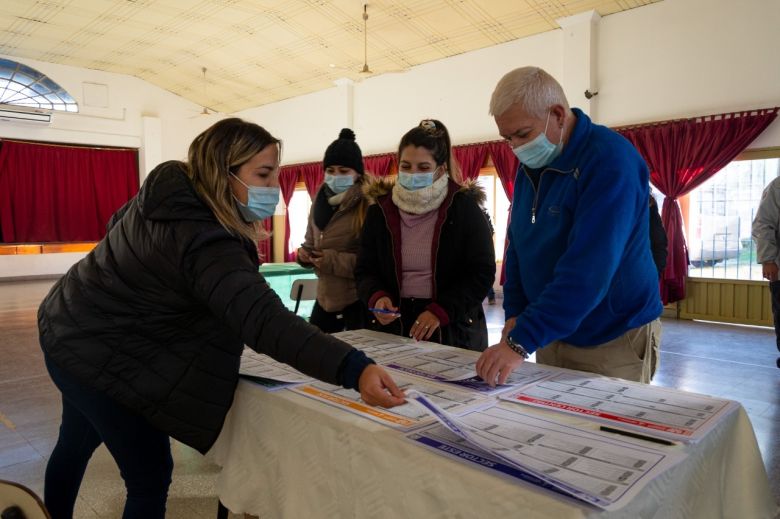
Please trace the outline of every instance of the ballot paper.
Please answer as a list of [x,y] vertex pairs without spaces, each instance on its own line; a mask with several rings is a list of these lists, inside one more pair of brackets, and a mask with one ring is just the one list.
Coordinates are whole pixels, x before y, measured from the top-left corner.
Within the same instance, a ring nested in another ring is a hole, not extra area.
[[643,434],[688,442],[698,441],[739,406],[736,402],[688,392],[589,374],[561,373],[552,377],[536,382],[518,390],[500,395],[501,399],[587,417],[639,431]]
[[473,411],[458,418],[439,407],[424,395],[411,391],[407,394],[410,401],[432,413],[441,424],[422,428],[406,436],[411,440],[459,460],[563,494],[606,510],[616,510],[624,506],[655,478],[684,459],[686,455],[677,447],[652,448],[633,440],[565,425],[527,414],[520,406],[497,405]]
[[511,373],[505,384],[492,387],[477,376],[475,365],[481,353],[473,351],[448,348],[417,353],[387,362],[385,366],[396,371],[407,373],[433,381],[450,383],[468,389],[490,395],[521,387],[553,375],[555,371],[543,365],[532,363],[524,363]]
[[[312,383],[294,387],[292,391],[337,407],[397,429],[407,431],[433,422],[435,418],[418,406],[408,403],[389,409],[370,406],[362,401],[359,392],[318,381]],[[416,390],[438,406],[457,416],[466,412],[493,404],[495,402],[482,395],[420,380],[400,374],[392,378],[402,391]]]
[[407,356],[423,352],[428,352],[439,346],[426,342],[417,342],[412,339],[369,330],[355,330],[335,333],[334,336],[344,341],[363,352],[378,364],[382,365]]
[[277,361],[266,355],[258,353],[245,346],[240,362],[239,375],[256,383],[268,391],[272,391],[292,387],[296,385],[310,382],[315,379],[307,376],[288,365]]

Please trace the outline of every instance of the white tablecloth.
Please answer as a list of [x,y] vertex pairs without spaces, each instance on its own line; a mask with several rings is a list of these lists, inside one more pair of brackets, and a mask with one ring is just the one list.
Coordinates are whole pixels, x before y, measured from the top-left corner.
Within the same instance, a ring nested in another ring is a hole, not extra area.
[[[241,380],[223,430],[209,455],[222,469],[216,486],[220,499],[232,512],[259,515],[262,519],[335,518],[512,518],[662,518],[743,519],[774,518],[777,510],[749,419],[741,406],[699,443],[672,447],[687,452],[688,458],[656,479],[637,497],[617,512],[606,512],[532,486],[500,477],[430,451],[404,438],[403,433],[288,391],[269,393],[252,383]],[[582,418],[549,411],[528,410],[570,424],[591,424]]]

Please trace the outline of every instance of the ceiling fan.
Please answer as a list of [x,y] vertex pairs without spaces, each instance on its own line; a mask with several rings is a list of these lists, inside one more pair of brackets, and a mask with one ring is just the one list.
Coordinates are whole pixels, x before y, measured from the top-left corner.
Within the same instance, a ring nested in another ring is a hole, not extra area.
[[[199,116],[206,116],[218,114],[218,111],[211,108],[203,104],[199,113],[195,116],[191,117],[192,118]],[[203,98],[204,100],[208,98],[207,93],[207,77],[206,79],[207,68],[205,67],[201,67],[203,87]]]
[[363,12],[362,16],[364,28],[363,32],[364,36],[364,63],[362,68],[359,73],[364,74],[373,74],[368,65],[367,56],[367,24],[368,18],[367,7],[367,3],[363,3]]
[[[361,79],[367,77],[377,74],[406,72],[406,69],[387,70],[376,72],[369,67],[367,55],[368,48],[367,37],[368,34],[367,23],[369,16],[367,12],[367,3],[363,3],[363,11],[362,15],[363,23],[363,33],[364,37],[363,48],[364,60],[362,68],[357,73]],[[348,71],[354,73],[355,72],[344,67],[340,67],[334,64],[330,64],[330,68]]]

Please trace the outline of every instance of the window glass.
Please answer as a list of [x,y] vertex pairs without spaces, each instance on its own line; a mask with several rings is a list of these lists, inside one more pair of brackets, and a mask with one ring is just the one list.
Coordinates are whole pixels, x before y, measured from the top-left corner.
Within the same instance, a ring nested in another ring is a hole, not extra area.
[[688,196],[687,215],[683,209],[690,264],[688,276],[727,279],[762,280],[762,268],[756,262],[756,248],[751,236],[752,223],[765,186],[780,174],[780,158],[767,158],[756,160],[741,160],[732,162],[700,186],[690,192]]
[[495,256],[497,261],[503,261],[504,244],[506,233],[507,218],[509,213],[509,202],[505,194],[499,178],[497,176],[493,167],[487,167],[482,169],[477,181],[478,185],[484,189],[486,196],[485,208],[490,216],[494,231],[494,242]]
[[288,209],[288,213],[290,216],[290,240],[288,246],[288,250],[295,251],[304,241],[310,209],[312,202],[305,187],[296,187],[290,202]]
[[14,61],[0,58],[0,82],[0,104],[6,104],[72,112],[78,112],[78,106],[74,98],[55,82],[43,74],[31,68]]

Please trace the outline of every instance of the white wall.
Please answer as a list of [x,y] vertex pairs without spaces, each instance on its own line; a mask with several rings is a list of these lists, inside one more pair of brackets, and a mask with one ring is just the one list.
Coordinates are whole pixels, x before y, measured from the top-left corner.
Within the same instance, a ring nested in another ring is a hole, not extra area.
[[[327,146],[338,137],[339,132],[346,122],[343,94],[337,86],[328,89],[239,112],[236,115],[259,124],[268,130],[274,136],[283,140],[283,163],[287,164],[321,160]],[[362,145],[362,140],[358,134],[358,143]]]
[[[394,151],[402,135],[424,118],[438,118],[449,127],[455,144],[498,139],[494,124],[488,114],[488,102],[493,87],[500,77],[517,63],[517,56],[528,56],[528,63],[544,67],[554,74],[560,71],[562,47],[559,30],[415,67],[406,72],[374,76],[354,85],[354,130],[364,155]],[[284,164],[321,160],[326,148],[338,135],[346,120],[342,87],[334,87],[326,90],[239,112],[237,116],[256,122],[284,140]]]
[[75,263],[85,257],[89,253],[83,252],[75,252],[71,253],[32,254],[16,255],[0,255],[0,279],[21,279],[39,277],[57,277],[63,274]]
[[403,74],[389,74],[369,79],[355,87],[355,103],[356,133],[365,152],[372,153],[394,151],[402,135],[425,118],[439,119],[449,128],[454,145],[499,138],[492,118],[488,114],[489,101],[493,88],[502,75],[520,63],[545,67],[553,74],[559,74],[562,66],[562,38],[558,30],[418,66]]
[[[599,24],[598,55],[598,111],[601,121],[610,126],[777,106],[780,102],[780,0],[666,0],[658,3],[603,18]],[[752,147],[780,146],[780,124],[776,121],[753,143]]]
[[[593,59],[599,95],[591,101],[598,122],[612,126],[780,105],[780,36],[780,0],[667,0],[602,18],[597,24]],[[455,144],[498,139],[492,120],[486,113],[490,95],[500,76],[514,68],[527,65],[540,66],[561,79],[566,41],[562,30],[557,30],[412,68],[406,73],[376,76],[354,86],[354,130],[365,154],[393,151],[401,135],[425,116],[439,118],[449,127]],[[325,148],[337,135],[343,116],[338,88],[328,90],[241,112],[240,116],[259,122],[286,141],[285,163],[320,160]],[[780,122],[775,121],[751,147],[780,146]],[[572,106],[581,106],[587,102],[580,90],[566,93]]]

